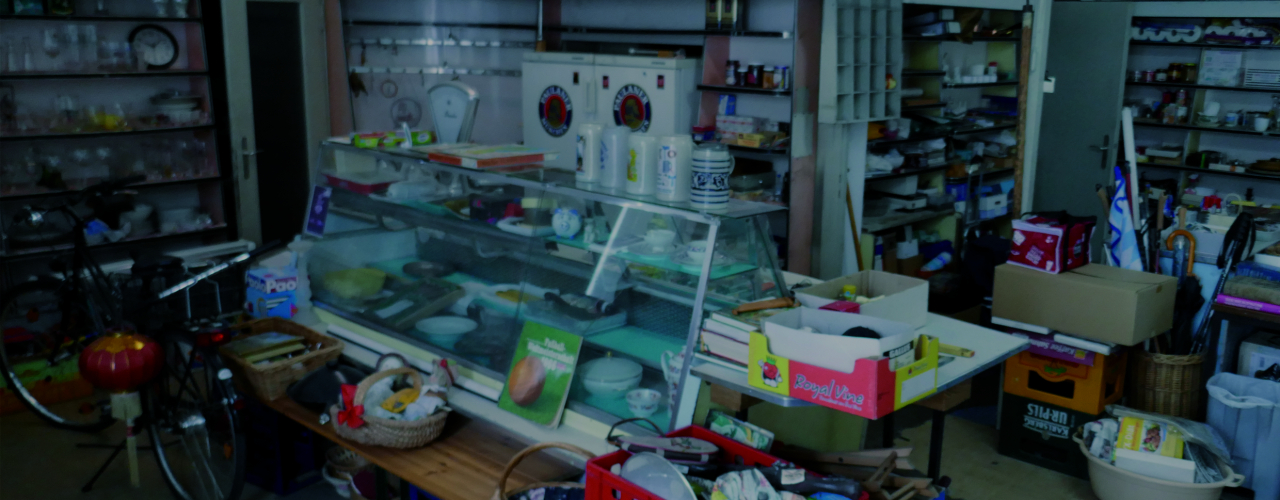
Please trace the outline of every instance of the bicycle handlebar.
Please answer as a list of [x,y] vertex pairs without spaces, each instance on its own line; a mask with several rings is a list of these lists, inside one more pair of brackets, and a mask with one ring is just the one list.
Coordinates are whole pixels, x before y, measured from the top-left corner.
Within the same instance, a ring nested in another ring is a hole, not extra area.
[[218,264],[159,293],[156,299],[144,305],[162,300],[191,287],[200,281],[222,272],[234,265],[252,260],[283,245],[282,241],[276,240],[250,251],[242,253],[228,260]]

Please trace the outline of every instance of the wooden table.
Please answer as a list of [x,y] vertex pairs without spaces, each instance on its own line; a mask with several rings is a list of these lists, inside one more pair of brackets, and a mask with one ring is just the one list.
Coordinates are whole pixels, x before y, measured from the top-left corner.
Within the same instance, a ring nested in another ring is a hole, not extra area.
[[[442,436],[425,447],[405,450],[358,444],[338,436],[330,423],[320,424],[318,415],[288,398],[283,398],[265,404],[339,445],[355,452],[378,467],[380,497],[383,493],[386,473],[401,478],[401,499],[408,499],[407,482],[442,500],[489,500],[494,494],[499,477],[511,457],[528,445],[500,427],[456,414],[451,415]],[[507,488],[511,489],[532,483],[579,477],[581,470],[570,466],[556,455],[540,452],[525,459],[508,480]]]

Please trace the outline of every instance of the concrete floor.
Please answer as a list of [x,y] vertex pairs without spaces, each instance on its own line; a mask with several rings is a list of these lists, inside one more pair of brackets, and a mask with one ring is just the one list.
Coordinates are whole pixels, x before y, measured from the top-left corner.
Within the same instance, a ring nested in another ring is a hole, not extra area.
[[[111,464],[89,493],[81,493],[81,488],[110,454],[112,450],[76,448],[80,442],[114,446],[124,438],[125,430],[122,423],[96,434],[87,434],[51,428],[27,412],[0,416],[0,500],[169,500],[173,498],[161,476],[151,450],[138,450],[141,487],[134,489],[129,483],[128,465],[123,453]],[[319,482],[288,496],[289,500],[337,500],[341,499],[327,483]],[[245,500],[272,500],[280,497],[251,485],[246,485],[241,498]],[[149,440],[146,436],[139,438],[139,446],[149,445]]]
[[[110,453],[108,449],[78,449],[77,443],[115,444],[124,436],[122,423],[99,434],[84,434],[53,429],[26,412],[0,417],[0,500],[167,500],[172,498],[160,475],[151,451],[139,451],[142,486],[136,490],[129,485],[127,465],[122,456],[110,466],[91,492],[81,494],[80,489]],[[946,425],[942,473],[953,478],[949,498],[999,500],[1027,499],[1046,500],[1095,499],[1088,482],[999,455],[996,451],[997,436],[994,428],[949,415]],[[907,411],[899,419],[898,446],[915,446],[913,465],[922,470],[926,469],[930,430],[927,413],[917,414]],[[320,482],[286,497],[291,500],[339,500],[328,483]],[[279,497],[247,484],[242,499],[247,500],[271,500]],[[872,428],[868,436],[879,436],[879,429]],[[140,445],[149,444],[144,436]]]

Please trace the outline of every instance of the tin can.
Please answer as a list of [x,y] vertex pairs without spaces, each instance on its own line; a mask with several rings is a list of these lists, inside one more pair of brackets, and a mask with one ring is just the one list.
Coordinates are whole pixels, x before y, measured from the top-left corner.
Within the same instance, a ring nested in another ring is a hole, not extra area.
[[780,89],[784,89],[786,88],[784,84],[785,80],[785,74],[786,66],[776,66],[774,69],[774,84],[775,88]]
[[1134,70],[1132,76],[1132,82],[1144,82],[1144,71],[1138,70]]
[[1155,81],[1155,71],[1151,70],[1146,70],[1148,71],[1143,71],[1143,77],[1142,81],[1144,82],[1151,83]]
[[793,76],[791,72],[791,68],[788,66],[779,66],[780,70],[782,74],[781,80],[779,82],[779,89],[790,90]]

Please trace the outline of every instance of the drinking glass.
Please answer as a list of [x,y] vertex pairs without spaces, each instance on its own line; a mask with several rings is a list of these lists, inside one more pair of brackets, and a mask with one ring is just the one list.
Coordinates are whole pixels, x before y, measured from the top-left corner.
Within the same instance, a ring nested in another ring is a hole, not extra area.
[[154,4],[156,11],[156,17],[169,17],[168,9],[169,1],[167,0],[154,0]]
[[80,31],[78,26],[73,24],[67,24],[63,26],[63,39],[65,43],[67,57],[63,64],[65,69],[73,71],[78,70],[81,64],[80,45]]
[[61,48],[59,44],[59,36],[57,28],[48,28],[43,31],[43,49],[45,54],[51,59],[55,59],[59,56]]

